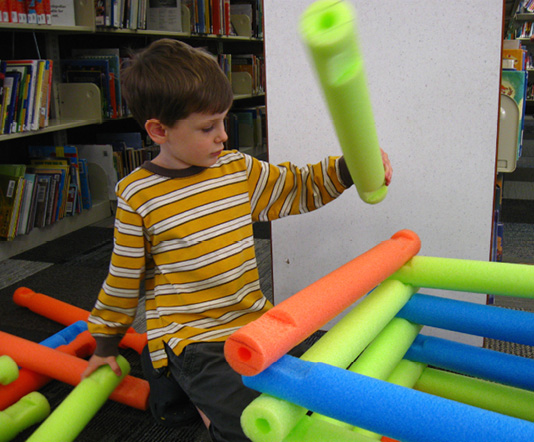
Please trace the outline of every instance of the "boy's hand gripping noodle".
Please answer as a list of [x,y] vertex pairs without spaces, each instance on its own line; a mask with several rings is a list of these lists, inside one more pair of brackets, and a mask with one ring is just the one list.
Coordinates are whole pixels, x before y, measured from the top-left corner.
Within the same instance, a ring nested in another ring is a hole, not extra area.
[[358,44],[355,29],[355,14],[353,8],[346,2],[335,0],[321,0],[312,4],[302,16],[300,29],[304,40],[312,56],[341,147],[350,173],[361,199],[367,203],[374,204],[383,200],[388,192],[385,183],[385,174],[369,96],[363,60]]

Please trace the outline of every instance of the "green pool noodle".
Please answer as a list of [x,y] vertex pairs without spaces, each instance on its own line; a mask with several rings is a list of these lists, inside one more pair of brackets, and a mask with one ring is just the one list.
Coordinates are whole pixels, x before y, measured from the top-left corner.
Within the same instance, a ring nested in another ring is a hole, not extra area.
[[510,416],[534,422],[534,392],[466,376],[455,373],[435,369],[427,367],[415,385],[415,389],[431,394],[484,409]]
[[[421,330],[422,326],[400,318],[393,318],[391,321],[369,345],[352,365],[347,370],[377,379],[386,380],[394,371]],[[381,438],[374,433],[355,427],[354,430],[374,439]],[[348,428],[353,428],[349,423],[338,422],[339,425]],[[330,417],[324,416],[323,418],[328,421],[334,421]]]
[[419,362],[415,362],[404,359],[402,359],[394,370],[391,374],[387,379],[388,382],[401,386],[412,389],[421,376],[426,366],[427,365]]
[[519,264],[458,259],[420,256],[415,256],[389,278],[420,287],[498,295],[513,296],[517,297],[534,298],[534,266],[525,264]]
[[355,12],[352,6],[348,2],[336,0],[320,0],[311,4],[301,17],[300,29],[303,40],[309,51],[319,79],[340,145],[350,173],[360,197],[364,202],[372,204],[378,203],[386,197],[385,175],[367,83],[364,62],[357,38]]
[[[342,368],[347,368],[369,344],[396,315],[408,301],[417,289],[394,280],[389,280],[382,283],[363,299],[311,347],[301,358],[312,362],[324,362]],[[262,394],[248,405],[243,412],[241,419],[241,425],[246,435],[254,442],[281,442],[306,414],[307,410],[299,406],[268,395]]]
[[118,355],[117,360],[122,372],[121,377],[115,374],[109,365],[105,365],[99,368],[89,376],[81,381],[52,413],[27,440],[27,442],[73,442],[87,424],[104,404],[113,391],[130,371],[130,365],[124,357]]
[[44,420],[50,414],[50,406],[48,401],[45,396],[38,392],[33,392],[24,396],[11,406],[0,412],[0,442],[6,442],[12,440],[18,434],[28,428]]
[[311,416],[304,416],[282,442],[310,442],[314,441],[327,442],[376,442],[376,440],[357,433],[332,423],[327,422],[323,420],[315,419]]
[[0,385],[7,385],[14,381],[18,378],[19,374],[19,369],[15,361],[11,357],[3,354],[0,358]]

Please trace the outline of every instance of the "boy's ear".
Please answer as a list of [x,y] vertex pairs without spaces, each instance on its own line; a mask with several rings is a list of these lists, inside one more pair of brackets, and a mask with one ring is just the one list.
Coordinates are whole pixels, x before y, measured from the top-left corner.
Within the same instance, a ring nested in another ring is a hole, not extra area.
[[166,141],[167,135],[166,129],[164,125],[160,121],[156,119],[148,119],[145,124],[145,128],[148,134],[153,141],[157,144],[162,144]]

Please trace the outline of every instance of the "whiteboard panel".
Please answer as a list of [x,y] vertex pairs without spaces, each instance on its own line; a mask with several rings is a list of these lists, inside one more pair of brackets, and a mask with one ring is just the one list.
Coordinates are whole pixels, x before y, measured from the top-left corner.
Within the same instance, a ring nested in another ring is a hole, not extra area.
[[[354,186],[332,203],[315,212],[272,222],[273,282],[275,302],[283,300],[402,229],[407,228],[416,232],[422,240],[421,255],[481,260],[488,260],[490,252],[496,153],[502,29],[502,0],[443,1],[433,0],[382,1],[352,0],[356,8],[358,31],[380,145],[389,154],[394,171],[388,195],[379,205],[368,205],[361,201]],[[311,63],[298,31],[299,18],[311,0],[294,0],[282,3],[278,0],[264,0],[269,160],[273,163],[291,161],[298,165],[320,161],[324,156],[341,154],[325,103]],[[485,304],[485,295],[446,293],[452,297]],[[439,291],[421,290],[423,294],[444,294]]]

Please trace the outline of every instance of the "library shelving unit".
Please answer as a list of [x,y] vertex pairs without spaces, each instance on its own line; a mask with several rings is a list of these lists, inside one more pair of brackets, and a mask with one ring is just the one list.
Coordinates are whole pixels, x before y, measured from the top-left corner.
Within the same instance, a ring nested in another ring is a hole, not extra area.
[[[103,126],[107,130],[120,132],[123,127],[139,129],[131,117],[108,120],[102,117],[101,95],[97,86],[90,83],[62,83],[59,60],[70,57],[72,48],[115,48],[134,49],[141,48],[160,38],[174,38],[186,41],[193,46],[202,46],[215,54],[231,53],[263,55],[263,39],[246,36],[226,36],[169,31],[120,29],[96,26],[94,1],[74,0],[75,26],[0,23],[0,38],[3,42],[0,48],[0,60],[48,58],[54,61],[50,117],[49,125],[39,130],[0,135],[1,163],[27,163],[27,145],[32,144],[47,144],[57,145],[78,144],[70,138],[88,139]],[[29,234],[17,236],[11,241],[0,241],[0,261],[107,218],[113,214],[114,204],[109,200],[107,188],[107,176],[103,169],[96,164],[89,163],[89,173],[93,207],[75,216],[69,216],[43,228],[33,228]],[[251,77],[240,74],[231,76],[235,95],[234,107],[265,104],[264,92],[252,91]],[[190,18],[188,8],[182,7],[182,17],[183,29],[189,29]]]

